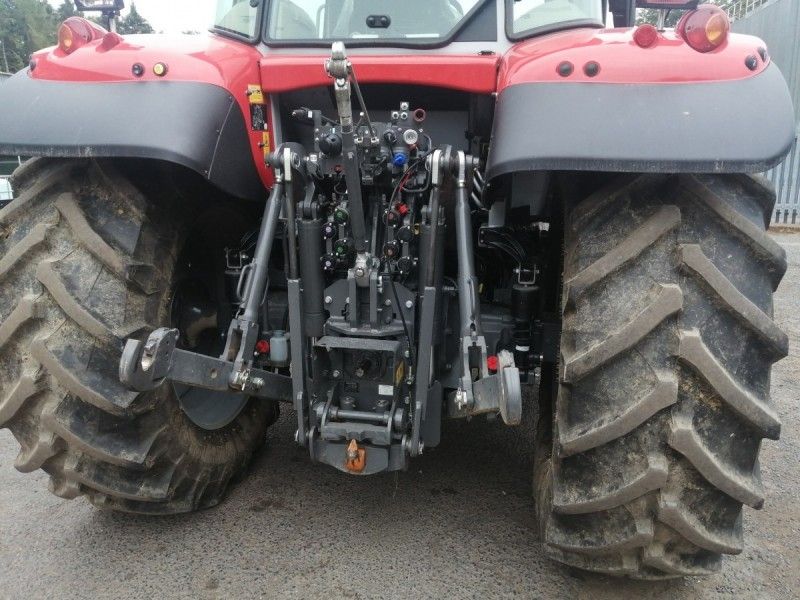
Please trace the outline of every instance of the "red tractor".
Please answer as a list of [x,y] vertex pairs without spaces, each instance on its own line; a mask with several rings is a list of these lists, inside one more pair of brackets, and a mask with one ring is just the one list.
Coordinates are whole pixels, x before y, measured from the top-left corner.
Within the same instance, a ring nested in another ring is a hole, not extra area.
[[[787,337],[772,320],[772,296],[786,269],[785,252],[765,233],[776,195],[764,180],[750,175],[777,165],[793,143],[795,117],[785,81],[761,40],[733,33],[722,9],[695,1],[571,0],[221,0],[210,36],[119,36],[112,28],[121,0],[81,1],[77,7],[111,16],[110,31],[76,16],[61,25],[57,46],[33,54],[29,67],[0,86],[0,155],[34,156],[14,174],[17,198],[0,213],[2,296],[0,323],[0,422],[21,444],[16,469],[49,473],[52,492],[64,498],[86,497],[98,507],[148,514],[178,513],[217,505],[286,404],[296,420],[295,440],[314,460],[359,476],[406,469],[415,457],[440,445],[442,420],[483,415],[516,426],[525,412],[536,418],[534,492],[541,537],[554,559],[585,569],[644,578],[707,574],[719,569],[721,556],[742,551],[742,506],[763,506],[758,456],[762,438],[778,439],[781,423],[769,403],[770,366],[787,354]],[[634,24],[635,6],[684,11],[676,29]]]

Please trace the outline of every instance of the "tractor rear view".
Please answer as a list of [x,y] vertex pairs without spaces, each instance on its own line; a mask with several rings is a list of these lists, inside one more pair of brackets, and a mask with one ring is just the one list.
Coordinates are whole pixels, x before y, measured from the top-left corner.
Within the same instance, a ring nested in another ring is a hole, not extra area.
[[[0,155],[36,156],[15,173],[16,200],[0,212],[0,421],[21,443],[16,468],[49,473],[52,493],[120,511],[165,515],[215,506],[262,443],[282,404],[296,422],[295,441],[315,460],[357,477],[402,470],[441,444],[443,419],[496,418],[513,427],[529,412],[537,423],[533,490],[541,537],[554,559],[584,569],[643,578],[702,575],[718,570],[722,555],[742,552],[742,505],[758,508],[765,502],[757,460],[762,439],[778,439],[781,424],[769,401],[770,367],[788,353],[788,339],[772,320],[772,296],[787,266],[783,250],[765,233],[776,196],[763,179],[751,175],[780,163],[794,140],[794,113],[784,79],[760,39],[732,34],[724,11],[706,3],[618,0],[412,0],[219,0],[215,27],[209,36],[119,36],[112,27],[122,1],[76,3],[108,15],[111,31],[76,16],[61,25],[58,46],[38,52],[0,91]],[[676,29],[633,25],[636,5],[685,11]]]

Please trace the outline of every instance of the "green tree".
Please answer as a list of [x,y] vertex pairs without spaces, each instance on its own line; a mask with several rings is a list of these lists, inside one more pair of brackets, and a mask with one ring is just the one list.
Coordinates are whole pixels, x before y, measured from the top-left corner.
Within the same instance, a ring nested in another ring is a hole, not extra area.
[[74,2],[70,0],[63,0],[62,4],[59,7],[56,12],[57,19],[61,22],[65,20],[70,17],[77,16],[81,17],[84,15],[78,11],[75,7]]
[[120,20],[117,25],[117,31],[121,34],[153,34],[154,30],[147,20],[140,14],[136,8],[135,4],[132,3],[128,14]]
[[[654,25],[658,25],[659,15],[662,9],[639,9],[637,12],[637,24],[649,23]],[[672,29],[677,24],[684,11],[674,10],[669,10],[665,22],[665,26]]]
[[0,39],[5,54],[4,58],[0,49],[0,59],[3,63],[1,68],[5,69],[7,59],[9,71],[14,72],[20,70],[28,64],[29,56],[35,51],[47,46],[55,44],[57,37],[57,30],[59,22],[56,12],[46,0],[0,0]]

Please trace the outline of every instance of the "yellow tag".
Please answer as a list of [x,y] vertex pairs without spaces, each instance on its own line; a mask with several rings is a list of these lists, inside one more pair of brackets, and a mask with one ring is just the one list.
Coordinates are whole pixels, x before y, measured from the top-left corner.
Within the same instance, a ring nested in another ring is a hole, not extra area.
[[395,386],[399,385],[403,379],[405,367],[405,363],[402,361],[400,361],[396,369],[395,376]]
[[262,137],[262,146],[265,157],[269,155],[271,151],[271,140],[269,132],[263,132]]
[[258,85],[248,85],[248,96],[250,104],[264,104],[264,97],[262,88]]

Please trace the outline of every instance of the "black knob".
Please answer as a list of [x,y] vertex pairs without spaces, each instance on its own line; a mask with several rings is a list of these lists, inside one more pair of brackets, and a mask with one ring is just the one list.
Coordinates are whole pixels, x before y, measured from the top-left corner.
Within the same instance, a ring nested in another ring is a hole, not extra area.
[[332,157],[338,156],[342,150],[342,138],[337,134],[332,133],[319,138],[318,142],[320,150],[323,154]]
[[354,250],[354,243],[351,239],[347,238],[342,238],[344,239],[337,240],[334,245],[334,251],[337,257],[343,258],[349,256]]
[[400,272],[404,274],[410,273],[413,267],[413,258],[407,257],[401,257],[397,262],[397,267]]
[[336,236],[337,230],[336,226],[332,223],[328,222],[323,225],[322,231],[322,235],[323,239],[332,239]]
[[407,243],[411,242],[414,236],[413,229],[409,226],[402,226],[396,234],[396,238],[402,242]]
[[393,259],[397,257],[400,251],[400,245],[397,241],[393,240],[385,243],[383,247],[383,252],[384,256],[390,259]]
[[385,222],[387,226],[392,227],[398,227],[402,222],[402,217],[397,211],[393,210],[387,210],[384,217]]
[[320,260],[323,270],[327,273],[332,273],[336,270],[338,262],[337,258],[331,254],[327,254],[322,256]]
[[338,207],[334,212],[334,220],[337,224],[342,225],[346,224],[349,220],[349,213],[346,209],[342,207]]

